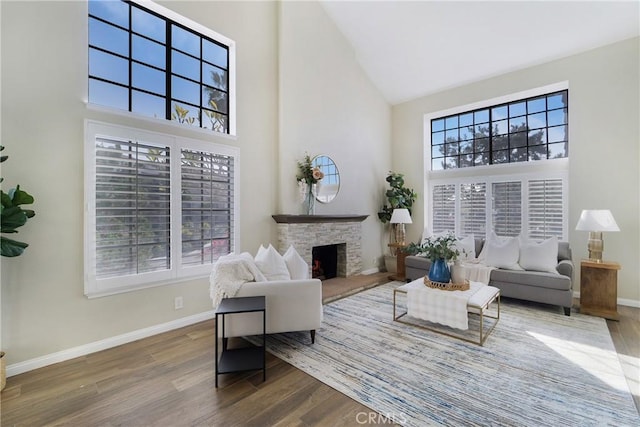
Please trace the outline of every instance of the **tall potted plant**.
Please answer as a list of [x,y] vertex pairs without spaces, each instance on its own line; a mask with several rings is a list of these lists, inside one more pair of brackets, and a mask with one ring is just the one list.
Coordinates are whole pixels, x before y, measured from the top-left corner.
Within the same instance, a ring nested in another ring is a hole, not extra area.
[[[394,209],[407,208],[410,213],[413,205],[417,198],[417,193],[412,189],[406,188],[403,174],[390,171],[386,178],[389,187],[385,192],[386,203],[383,206],[380,212],[378,212],[378,216],[382,223],[386,224],[390,222]],[[394,273],[396,270],[395,252],[390,255],[385,256],[385,264],[388,271]],[[393,243],[395,238],[395,230],[392,225],[390,232],[390,242]]]
[[[28,209],[23,209],[22,206],[34,203],[34,198],[17,185],[6,193],[0,189],[0,232],[3,233],[0,237],[0,255],[4,257],[15,257],[21,255],[28,246],[26,243],[5,237],[4,234],[14,234],[18,232],[18,228],[26,224],[27,220],[35,215],[35,211]],[[6,354],[0,350],[0,390],[2,390],[6,384],[6,368],[4,356]],[[7,160],[9,156],[0,156],[0,163]],[[0,151],[4,150],[4,146],[0,146]],[[0,183],[4,180],[0,176]]]
[[[34,211],[30,209],[23,209],[22,205],[32,204],[35,200],[31,195],[24,191],[17,185],[6,193],[0,189],[0,199],[1,203],[0,207],[1,225],[0,232],[12,234],[19,231],[16,229],[26,224],[27,220],[35,215]],[[13,257],[21,255],[29,244],[8,238],[3,235],[0,238],[0,255],[7,257]],[[0,163],[7,160],[9,156],[0,156]],[[4,150],[4,146],[0,146],[0,151]]]

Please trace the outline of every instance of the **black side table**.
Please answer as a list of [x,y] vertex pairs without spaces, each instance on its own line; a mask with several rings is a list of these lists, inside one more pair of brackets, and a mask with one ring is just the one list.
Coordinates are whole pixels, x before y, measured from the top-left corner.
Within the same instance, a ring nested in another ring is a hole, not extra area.
[[[223,299],[216,310],[215,339],[215,386],[218,387],[218,375],[228,373],[263,369],[263,381],[266,381],[266,360],[265,356],[266,336],[266,319],[265,296],[256,296],[254,297],[245,297],[227,298]],[[227,349],[227,338],[225,338],[225,315],[230,314],[245,313],[262,312],[263,323],[262,346],[255,346],[233,349]],[[221,317],[223,349],[218,359],[218,341],[219,321]]]

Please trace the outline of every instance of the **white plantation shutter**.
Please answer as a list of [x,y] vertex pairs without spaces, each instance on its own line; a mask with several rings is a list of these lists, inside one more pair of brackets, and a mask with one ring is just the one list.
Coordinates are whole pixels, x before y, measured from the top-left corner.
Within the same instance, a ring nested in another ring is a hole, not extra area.
[[170,249],[171,237],[170,226],[170,151],[168,147],[150,143],[122,140],[111,138],[95,138],[95,191],[96,277],[100,279],[117,276],[123,276],[170,269],[171,262]]
[[458,234],[463,237],[472,234],[480,236],[485,236],[486,218],[486,183],[475,183],[471,184],[460,184],[460,210],[459,214],[460,220],[460,229]]
[[153,286],[175,283],[178,279],[209,276],[212,264],[220,257],[233,251],[239,240],[237,221],[238,198],[235,177],[239,170],[238,148],[208,142],[91,121],[87,121],[85,144],[85,294],[90,297],[108,295]]
[[444,231],[455,231],[455,184],[446,184],[444,185],[434,185],[432,193],[432,231],[436,233]]
[[182,150],[181,163],[182,203],[182,265],[195,265],[210,264],[220,257],[233,251],[232,237],[233,231],[234,176],[233,157],[207,152],[188,150]]
[[528,182],[528,237],[535,240],[543,240],[552,236],[556,236],[561,239],[563,238],[564,210],[563,201],[563,183],[562,179],[550,179],[546,180],[532,180]]
[[494,182],[492,185],[492,220],[493,230],[500,236],[516,236],[520,234],[522,227],[522,185],[521,181],[512,181],[510,182]]

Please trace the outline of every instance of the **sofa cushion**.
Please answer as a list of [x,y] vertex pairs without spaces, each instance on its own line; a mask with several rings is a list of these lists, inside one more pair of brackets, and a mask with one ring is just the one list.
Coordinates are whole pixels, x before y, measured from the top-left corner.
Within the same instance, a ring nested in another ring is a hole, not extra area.
[[558,261],[567,260],[572,260],[572,254],[569,242],[559,241],[558,244]]
[[418,269],[422,269],[426,270],[425,275],[430,268],[431,264],[430,260],[423,256],[407,256],[405,259],[405,267],[412,267]]
[[292,280],[304,280],[309,279],[309,266],[299,254],[291,244],[283,256],[284,259]]
[[490,280],[490,284],[494,285],[494,282],[499,283],[516,284],[528,286],[560,290],[571,290],[571,279],[563,275],[551,273],[530,271],[514,271],[499,269],[491,271]]
[[518,264],[519,254],[519,241],[514,236],[503,240],[492,238],[485,243],[486,249],[486,256],[484,262],[487,266],[512,270],[523,270]]
[[559,274],[556,269],[558,262],[558,239],[554,236],[541,242],[529,241],[523,239],[520,243],[520,257],[518,263],[523,269],[531,271],[540,271]]
[[468,260],[476,258],[475,245],[475,239],[473,233],[463,238],[458,238],[454,244],[454,248],[458,250],[459,254],[458,259],[463,260]]
[[250,270],[251,274],[253,274],[255,282],[263,282],[267,281],[267,279],[257,266],[254,259],[249,252],[244,252],[239,255],[246,263],[247,268]]
[[271,244],[266,249],[261,245],[255,258],[256,264],[268,281],[279,280],[290,280],[291,278],[284,259]]

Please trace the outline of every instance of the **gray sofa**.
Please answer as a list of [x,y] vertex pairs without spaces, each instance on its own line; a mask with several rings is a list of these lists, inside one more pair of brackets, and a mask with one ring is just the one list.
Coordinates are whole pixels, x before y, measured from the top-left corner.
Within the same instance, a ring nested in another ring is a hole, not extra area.
[[[506,297],[562,306],[565,314],[569,317],[572,304],[573,293],[572,289],[574,265],[573,265],[571,249],[568,242],[558,242],[558,264],[556,268],[559,274],[555,274],[546,272],[497,269],[491,271],[489,285],[499,288],[502,296]],[[405,263],[407,280],[412,281],[427,275],[431,264],[430,260],[421,256],[406,256]],[[475,238],[475,253],[479,255],[484,243],[484,239]]]

